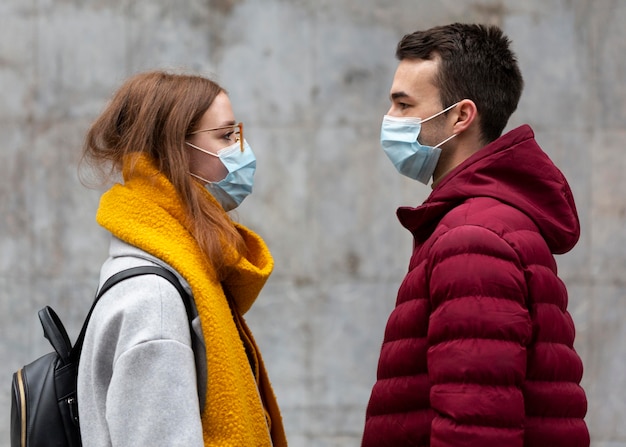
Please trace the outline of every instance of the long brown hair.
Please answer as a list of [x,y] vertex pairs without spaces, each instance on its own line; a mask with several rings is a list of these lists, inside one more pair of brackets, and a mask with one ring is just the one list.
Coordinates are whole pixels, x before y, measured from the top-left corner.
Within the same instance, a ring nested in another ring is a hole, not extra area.
[[117,91],[104,111],[89,129],[84,142],[81,165],[86,164],[93,168],[101,180],[107,182],[115,175],[122,171],[124,161],[134,154],[146,154],[154,161],[159,170],[173,185],[186,208],[189,221],[188,226],[199,245],[220,276],[225,260],[222,243],[232,246],[242,255],[246,246],[229,216],[223,210],[203,197],[204,193],[197,183],[189,174],[189,153],[184,144],[186,136],[195,129],[205,111],[209,108],[218,94],[225,90],[212,80],[197,75],[177,74],[160,71],[152,71],[137,74],[127,80]]

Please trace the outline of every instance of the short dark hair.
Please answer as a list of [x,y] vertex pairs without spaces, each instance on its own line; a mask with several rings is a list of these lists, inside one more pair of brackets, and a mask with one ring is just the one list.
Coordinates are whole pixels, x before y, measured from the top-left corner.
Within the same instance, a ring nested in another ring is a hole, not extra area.
[[399,60],[410,59],[440,60],[439,72],[434,81],[439,89],[442,106],[447,107],[463,99],[470,99],[475,103],[480,116],[481,136],[488,143],[500,137],[512,113],[516,110],[523,87],[523,80],[515,55],[510,48],[510,41],[498,27],[478,24],[470,24],[454,23],[408,34],[403,37],[397,47],[396,56]]

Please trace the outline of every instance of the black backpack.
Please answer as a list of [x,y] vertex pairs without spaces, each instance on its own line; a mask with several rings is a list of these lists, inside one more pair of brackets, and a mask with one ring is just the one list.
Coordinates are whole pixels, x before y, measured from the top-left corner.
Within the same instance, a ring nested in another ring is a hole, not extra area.
[[[54,351],[43,356],[13,373],[12,390],[11,423],[11,447],[45,447],[49,446],[68,447],[81,446],[76,388],[77,382],[78,363],[88,322],[98,300],[108,289],[118,282],[131,277],[148,274],[156,274],[170,281],[177,289],[183,299],[191,327],[192,322],[198,315],[192,298],[184,289],[175,275],[165,268],[153,266],[142,266],[128,269],[117,273],[107,280],[98,293],[84,322],[79,336],[73,348],[62,322],[53,309],[47,306],[38,312],[45,336],[53,346]],[[203,408],[206,385],[205,367],[197,362],[199,358],[198,339],[194,335],[192,329],[192,341],[196,362],[198,389],[201,410]]]

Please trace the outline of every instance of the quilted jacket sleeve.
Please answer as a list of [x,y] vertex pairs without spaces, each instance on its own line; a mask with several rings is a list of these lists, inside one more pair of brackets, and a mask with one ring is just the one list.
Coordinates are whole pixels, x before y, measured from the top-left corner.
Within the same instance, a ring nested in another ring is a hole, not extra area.
[[428,373],[431,384],[430,401],[436,414],[431,427],[431,445],[439,447],[466,445],[522,447],[524,438],[523,426],[525,407],[522,386],[526,374],[527,354],[526,348],[531,338],[532,326],[527,307],[527,289],[523,267],[515,250],[501,236],[486,228],[472,225],[463,225],[444,232],[430,248],[428,256],[429,293],[431,301],[431,313],[428,332]]

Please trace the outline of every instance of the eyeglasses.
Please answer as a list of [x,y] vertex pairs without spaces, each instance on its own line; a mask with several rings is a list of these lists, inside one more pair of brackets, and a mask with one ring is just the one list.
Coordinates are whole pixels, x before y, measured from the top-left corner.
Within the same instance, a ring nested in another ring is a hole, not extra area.
[[189,135],[197,134],[203,132],[215,131],[224,130],[231,130],[231,132],[226,134],[227,138],[230,139],[233,135],[236,142],[240,142],[240,151],[242,152],[244,151],[243,122],[236,123],[238,124],[216,127],[217,128],[203,129],[199,130],[189,133]]

